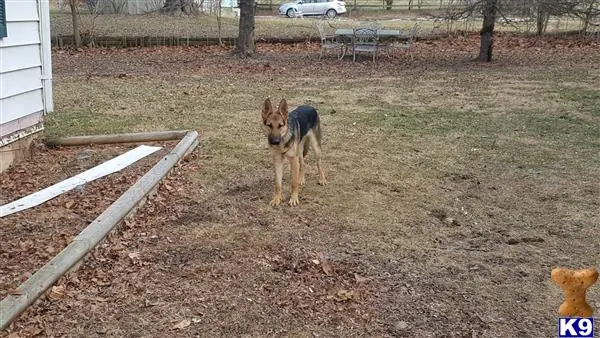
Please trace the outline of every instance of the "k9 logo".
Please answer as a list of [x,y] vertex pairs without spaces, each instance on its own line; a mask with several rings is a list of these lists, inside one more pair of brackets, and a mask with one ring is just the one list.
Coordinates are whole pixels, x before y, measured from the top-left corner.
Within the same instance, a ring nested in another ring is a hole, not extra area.
[[588,338],[594,338],[594,322],[593,318],[559,318],[558,333],[558,338],[580,338],[584,337]]

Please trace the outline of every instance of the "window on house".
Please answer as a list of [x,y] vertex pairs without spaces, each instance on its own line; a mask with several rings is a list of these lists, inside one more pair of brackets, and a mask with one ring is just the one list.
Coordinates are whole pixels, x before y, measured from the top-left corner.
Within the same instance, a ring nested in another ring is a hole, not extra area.
[[0,38],[6,37],[7,35],[7,28],[5,8],[6,8],[5,4],[5,0],[0,0]]

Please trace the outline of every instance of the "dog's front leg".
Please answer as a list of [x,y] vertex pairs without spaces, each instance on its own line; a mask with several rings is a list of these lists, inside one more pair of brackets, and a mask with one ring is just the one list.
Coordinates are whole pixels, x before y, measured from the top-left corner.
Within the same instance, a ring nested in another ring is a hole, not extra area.
[[274,156],[275,178],[275,191],[274,196],[270,204],[272,206],[277,206],[280,204],[282,195],[281,188],[282,184],[283,168],[283,156],[277,152]]
[[291,196],[289,202],[289,206],[294,206],[299,204],[299,196],[300,174],[300,170],[299,157],[295,156],[289,158],[292,178],[291,183]]

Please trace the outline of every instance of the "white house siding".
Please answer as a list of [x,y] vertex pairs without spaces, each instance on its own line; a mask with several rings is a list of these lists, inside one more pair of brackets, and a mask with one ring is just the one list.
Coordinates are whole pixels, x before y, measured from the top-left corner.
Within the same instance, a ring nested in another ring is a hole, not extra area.
[[[43,84],[42,53],[48,53],[48,46],[42,46],[42,36],[48,36],[41,31],[45,26],[40,21],[40,7],[37,0],[5,0],[7,29],[7,37],[0,38],[0,146],[16,139],[14,134],[37,126],[42,122],[43,112],[52,110],[52,101],[44,94]],[[46,73],[51,74],[51,70],[45,69]],[[51,43],[46,41],[43,45]],[[52,89],[47,87],[46,91]],[[49,54],[44,57],[49,58]]]

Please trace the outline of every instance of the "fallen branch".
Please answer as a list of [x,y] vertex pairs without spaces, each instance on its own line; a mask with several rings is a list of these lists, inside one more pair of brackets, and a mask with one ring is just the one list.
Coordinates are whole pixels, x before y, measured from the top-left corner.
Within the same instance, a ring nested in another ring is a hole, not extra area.
[[131,133],[107,135],[95,135],[45,139],[44,143],[49,146],[70,146],[79,145],[102,144],[129,143],[160,141],[177,140],[186,135],[187,131],[181,130],[179,131],[167,131],[153,132]]

